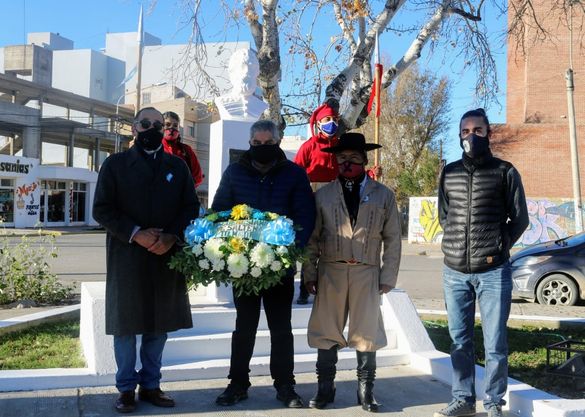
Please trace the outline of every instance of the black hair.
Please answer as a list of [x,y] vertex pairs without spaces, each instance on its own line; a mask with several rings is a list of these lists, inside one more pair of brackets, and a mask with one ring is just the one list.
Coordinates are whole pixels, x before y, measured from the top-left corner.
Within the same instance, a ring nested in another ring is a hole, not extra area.
[[[140,121],[139,117],[142,112],[148,110],[153,110],[159,113],[160,113],[156,108],[152,107],[143,107],[137,112],[134,118],[135,123],[136,122]],[[164,117],[163,118],[164,120]]]
[[180,122],[180,118],[178,114],[172,111],[168,111],[163,114],[163,119],[167,119],[168,118],[176,120],[179,122]]
[[490,124],[488,118],[484,109],[482,108],[476,108],[478,109],[468,111],[464,113],[460,120],[460,125],[461,127],[461,122],[465,119],[471,117],[481,117],[486,124],[488,133],[491,131]]

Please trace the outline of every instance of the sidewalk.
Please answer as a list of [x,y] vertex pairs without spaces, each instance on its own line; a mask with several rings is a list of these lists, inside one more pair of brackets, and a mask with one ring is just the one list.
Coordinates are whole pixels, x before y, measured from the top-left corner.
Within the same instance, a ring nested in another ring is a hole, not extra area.
[[[270,376],[253,377],[248,399],[232,407],[222,407],[215,405],[214,399],[224,390],[228,379],[203,380],[163,383],[161,388],[167,392],[177,401],[177,407],[170,409],[161,409],[140,401],[136,411],[129,416],[244,416],[248,417],[273,416],[291,417],[318,416],[372,416],[356,404],[356,388],[355,371],[340,371],[337,375],[336,382],[337,390],[335,404],[323,410],[303,409],[285,409],[275,398],[275,393]],[[120,415],[112,408],[118,392],[113,387],[100,387],[41,391],[0,393],[0,417],[98,417]],[[430,375],[423,375],[406,366],[379,368],[375,388],[376,399],[383,404],[378,415],[399,417],[431,417],[433,412],[443,407],[450,398],[450,387],[435,380]],[[314,395],[316,388],[316,378],[314,373],[297,375],[297,390],[307,405],[309,399]],[[478,411],[483,411],[482,405],[478,403]],[[476,416],[483,417],[485,413],[479,412]]]
[[49,235],[58,236],[72,234],[101,233],[105,233],[103,228],[99,226],[64,226],[60,227],[53,227],[31,228],[0,228],[0,237],[5,236],[13,237],[43,235]]

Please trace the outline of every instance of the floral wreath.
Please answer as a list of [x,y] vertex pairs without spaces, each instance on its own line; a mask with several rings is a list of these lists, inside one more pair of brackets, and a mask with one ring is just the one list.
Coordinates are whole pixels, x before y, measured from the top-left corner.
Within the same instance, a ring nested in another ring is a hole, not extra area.
[[229,210],[210,213],[203,217],[193,220],[183,233],[186,245],[171,258],[170,268],[180,271],[186,276],[189,290],[201,285],[207,286],[212,283],[228,285],[232,285],[237,296],[254,294],[279,284],[290,269],[303,260],[303,252],[295,245],[295,229],[292,221],[288,218],[272,212],[264,212],[240,203]]

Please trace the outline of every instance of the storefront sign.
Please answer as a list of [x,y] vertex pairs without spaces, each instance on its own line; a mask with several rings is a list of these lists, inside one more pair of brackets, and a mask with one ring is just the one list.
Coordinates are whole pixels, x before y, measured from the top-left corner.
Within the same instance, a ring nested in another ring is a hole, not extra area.
[[11,172],[24,174],[28,174],[29,170],[32,165],[33,164],[21,164],[19,159],[18,161],[17,159],[16,163],[6,162],[0,162],[0,172]]

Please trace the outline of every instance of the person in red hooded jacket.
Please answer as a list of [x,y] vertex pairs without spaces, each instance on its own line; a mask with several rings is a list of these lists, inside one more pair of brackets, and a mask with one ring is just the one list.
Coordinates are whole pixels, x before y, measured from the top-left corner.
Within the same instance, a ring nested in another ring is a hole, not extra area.
[[[313,192],[322,186],[336,179],[338,175],[338,170],[336,158],[333,154],[322,152],[322,149],[337,145],[338,138],[337,133],[339,117],[338,112],[332,107],[326,103],[318,107],[311,116],[310,121],[310,126],[312,137],[301,145],[295,157],[294,162],[306,171],[310,181]],[[303,276],[301,273],[301,279],[297,304],[308,304],[309,294],[303,283]]]
[[191,173],[196,188],[202,183],[204,176],[200,164],[196,155],[192,148],[188,145],[181,142],[181,138],[179,130],[180,118],[175,112],[168,111],[163,114],[164,120],[164,135],[162,143],[165,152],[179,157],[185,161]]
[[337,134],[339,118],[338,111],[326,103],[318,107],[311,116],[310,120],[311,138],[302,144],[295,157],[294,162],[305,169],[312,185],[314,191],[324,185],[336,179],[338,175],[337,161],[332,154],[323,152],[321,149],[337,145],[338,138]]

